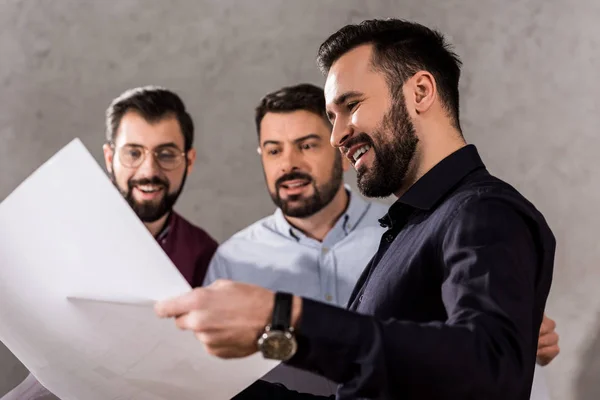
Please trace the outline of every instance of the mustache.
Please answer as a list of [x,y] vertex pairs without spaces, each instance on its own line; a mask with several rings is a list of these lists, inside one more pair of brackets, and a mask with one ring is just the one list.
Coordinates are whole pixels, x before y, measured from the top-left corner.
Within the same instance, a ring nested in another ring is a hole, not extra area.
[[143,185],[148,185],[150,184],[155,185],[159,185],[164,187],[168,187],[169,186],[169,182],[156,176],[155,176],[151,178],[131,179],[128,182],[128,184],[129,188],[133,188],[134,186]]
[[349,150],[349,149],[355,145],[362,143],[368,144],[372,147],[374,147],[373,141],[370,136],[363,132],[361,132],[361,133],[354,136],[347,140],[341,148],[343,154],[346,154]]
[[294,171],[281,176],[275,183],[276,188],[279,188],[282,184],[284,182],[289,180],[302,179],[307,180],[311,183],[313,179],[309,174],[297,171]]

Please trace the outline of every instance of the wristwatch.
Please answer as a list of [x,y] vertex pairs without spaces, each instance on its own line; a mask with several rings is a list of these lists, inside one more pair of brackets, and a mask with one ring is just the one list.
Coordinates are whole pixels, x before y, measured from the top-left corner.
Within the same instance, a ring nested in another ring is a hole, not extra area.
[[258,340],[258,347],[264,358],[283,361],[289,360],[297,351],[297,344],[291,324],[291,319],[293,298],[293,294],[282,292],[276,292],[271,323],[265,327],[264,331]]

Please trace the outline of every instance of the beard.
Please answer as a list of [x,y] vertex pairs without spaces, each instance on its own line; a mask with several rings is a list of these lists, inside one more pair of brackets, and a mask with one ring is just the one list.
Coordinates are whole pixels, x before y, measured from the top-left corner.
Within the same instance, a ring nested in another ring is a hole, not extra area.
[[[172,192],[169,191],[170,185],[168,180],[155,176],[151,178],[134,179],[130,178],[127,183],[127,190],[122,189],[117,183],[113,168],[110,174],[113,183],[141,221],[145,223],[150,223],[155,222],[167,214],[171,212],[183,188],[187,173],[186,170],[179,190]],[[136,186],[150,184],[160,186],[165,194],[160,199],[147,201],[139,201],[134,198],[133,194],[133,190]]]
[[[374,198],[382,198],[390,196],[401,188],[405,182],[407,172],[416,152],[417,145],[419,141],[405,104],[404,97],[400,96],[392,105],[371,137],[364,132],[351,139],[353,143],[368,143],[374,152],[374,161],[372,167],[360,166],[357,172],[357,186],[364,196]],[[351,147],[352,142],[344,146]]]
[[[319,186],[309,174],[297,171],[286,174],[280,177],[275,183],[275,192],[270,192],[270,195],[275,205],[280,208],[285,216],[297,218],[306,218],[311,216],[321,210],[331,202],[337,193],[343,181],[343,170],[341,154],[337,152],[332,170],[331,178],[325,183]],[[297,179],[307,180],[313,188],[313,194],[307,198],[302,195],[291,195],[284,199],[280,197],[280,189],[283,182]]]

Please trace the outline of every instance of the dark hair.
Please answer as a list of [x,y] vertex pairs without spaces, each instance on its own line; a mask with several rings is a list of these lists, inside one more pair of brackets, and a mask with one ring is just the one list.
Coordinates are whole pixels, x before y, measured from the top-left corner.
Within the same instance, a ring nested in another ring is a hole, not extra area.
[[184,103],[178,95],[166,89],[155,86],[146,86],[128,90],[112,101],[106,112],[106,138],[109,143],[114,143],[120,123],[124,115],[129,111],[135,111],[139,113],[149,122],[156,122],[170,115],[174,115],[177,119],[184,137],[185,151],[191,150],[194,138],[194,125],[191,116],[186,110]]
[[456,128],[460,130],[459,115],[459,92],[458,87],[460,75],[461,62],[457,54],[452,51],[441,33],[416,23],[398,19],[391,19],[379,20],[364,20],[359,24],[345,26],[330,36],[319,48],[317,58],[317,63],[323,74],[327,74],[333,63],[343,55],[354,48],[364,44],[373,44],[373,56],[372,63],[375,68],[385,73],[392,95],[396,96],[400,91],[404,82],[420,70],[426,70],[432,74],[437,84],[437,89],[444,107],[449,113]]
[[303,110],[311,112],[323,118],[327,125],[331,126],[326,114],[324,93],[323,89],[311,84],[305,83],[296,85],[284,87],[276,91],[270,93],[264,96],[255,110],[255,119],[257,132],[260,137],[260,124],[267,112],[277,112],[281,113],[299,110]]

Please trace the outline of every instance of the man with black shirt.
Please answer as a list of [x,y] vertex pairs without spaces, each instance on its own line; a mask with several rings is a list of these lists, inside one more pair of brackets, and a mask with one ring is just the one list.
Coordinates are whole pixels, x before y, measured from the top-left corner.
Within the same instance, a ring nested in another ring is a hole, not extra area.
[[[340,383],[337,399],[499,399],[529,400],[540,327],[552,277],[556,240],[540,212],[511,186],[489,174],[475,147],[465,143],[459,121],[458,90],[460,60],[448,47],[442,35],[419,24],[394,19],[369,21],[344,27],[325,41],[319,50],[318,63],[327,76],[325,91],[328,117],[333,125],[331,141],[356,168],[359,189],[370,198],[394,194],[399,198],[380,222],[387,227],[377,252],[358,281],[346,310],[313,300],[242,283],[219,281],[176,298],[157,303],[155,312],[162,317],[174,317],[179,328],[192,330],[210,353],[223,358],[244,357],[259,351],[266,357],[281,360],[290,365],[312,371]],[[240,396],[251,398],[315,398],[297,394],[275,385],[259,382]]]

